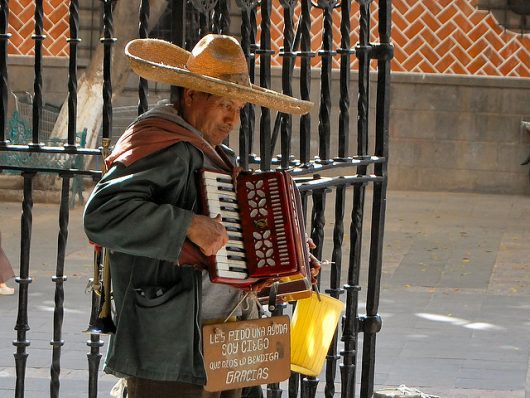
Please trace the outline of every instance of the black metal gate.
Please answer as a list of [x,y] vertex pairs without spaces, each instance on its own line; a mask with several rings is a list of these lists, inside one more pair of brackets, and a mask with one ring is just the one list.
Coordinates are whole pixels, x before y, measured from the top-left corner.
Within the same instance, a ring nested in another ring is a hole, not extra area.
[[[387,180],[390,66],[393,50],[390,40],[391,0],[349,0],[279,0],[283,10],[283,43],[280,53],[271,50],[271,11],[276,2],[269,0],[187,0],[172,0],[171,40],[190,48],[198,38],[208,32],[228,33],[231,13],[242,14],[240,36],[251,74],[264,87],[271,88],[271,58],[281,56],[281,86],[284,93],[318,103],[318,119],[308,113],[294,122],[291,116],[279,113],[273,116],[267,108],[256,109],[248,104],[242,113],[238,146],[241,165],[247,169],[253,163],[263,170],[279,167],[292,170],[303,193],[305,210],[309,216],[310,235],[318,247],[314,254],[320,258],[331,252],[331,264],[320,280],[321,290],[346,302],[346,311],[327,356],[324,395],[330,397],[335,396],[336,385],[340,385],[340,397],[372,397],[374,386],[375,352],[376,335],[382,323],[378,313]],[[11,165],[0,161],[0,172],[19,173],[24,182],[22,209],[20,274],[16,280],[19,285],[18,317],[16,323],[15,357],[16,375],[15,397],[24,397],[26,365],[30,343],[26,335],[29,325],[27,302],[31,279],[29,254],[32,231],[33,182],[36,176],[46,173],[58,175],[62,179],[57,266],[53,278],[56,285],[51,367],[50,396],[60,396],[59,370],[61,358],[65,271],[65,252],[67,245],[70,189],[73,179],[83,175],[98,179],[100,172],[75,167]],[[68,139],[63,146],[44,146],[39,129],[43,105],[42,80],[43,0],[35,0],[34,35],[35,67],[31,142],[12,144],[6,137],[8,114],[8,24],[9,0],[0,0],[0,155],[8,153],[37,153],[46,156],[60,155],[86,158],[101,155],[101,149],[86,149],[76,145],[77,83],[77,55],[79,16],[79,0],[70,0],[70,20],[68,93]],[[104,88],[102,94],[104,98],[102,139],[110,139],[112,124],[112,94],[113,10],[114,0],[102,0],[103,6]],[[97,397],[102,342],[98,334],[92,334],[89,341],[88,368],[89,397]],[[315,397],[320,379],[293,374],[288,383],[288,397]],[[360,287],[362,236],[363,226],[370,230],[366,272],[366,286]],[[319,51],[313,52],[311,27],[314,16],[320,12],[323,22],[322,40]],[[141,0],[139,11],[139,37],[148,37],[149,0]],[[375,107],[375,128],[369,130],[370,88],[370,67],[376,74]],[[325,243],[325,206],[335,207],[331,243]],[[139,114],[147,109],[148,83],[141,78],[139,85]],[[355,47],[351,47],[351,17],[353,9],[359,12],[359,29]],[[332,93],[332,59],[339,59],[339,93]],[[333,48],[333,16],[340,17],[340,48]],[[357,112],[351,109],[352,89],[351,76],[357,76]],[[351,207],[349,238],[344,247],[345,223],[346,207]],[[267,397],[282,397],[280,385],[268,385]],[[365,315],[357,313],[361,288],[366,302]],[[371,214],[365,214],[366,189],[371,189]],[[319,86],[319,93],[311,93],[312,71],[321,73],[312,86]],[[357,73],[352,73],[350,66],[354,56],[360,65]],[[293,80],[298,72],[300,93],[293,91]],[[293,131],[299,136],[298,148],[292,148]],[[338,118],[338,131],[331,131],[332,118]],[[320,57],[320,68],[312,68],[312,59]],[[332,112],[332,103],[338,98],[338,115]],[[357,127],[350,123],[350,112],[357,117]],[[371,20],[378,20],[377,33],[372,31]],[[357,137],[357,146],[350,146],[350,137]],[[275,155],[278,136],[280,140],[280,155]],[[317,151],[311,143],[312,136],[317,138]],[[356,394],[358,383],[356,375],[360,374],[360,392]],[[332,139],[337,141],[333,150]]]

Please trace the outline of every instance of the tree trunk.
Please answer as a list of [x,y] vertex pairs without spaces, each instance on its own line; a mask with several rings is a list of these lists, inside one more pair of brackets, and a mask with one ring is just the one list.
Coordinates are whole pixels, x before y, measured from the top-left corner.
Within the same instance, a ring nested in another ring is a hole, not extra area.
[[[99,44],[87,69],[78,82],[77,101],[77,115],[76,130],[81,131],[87,127],[87,133],[86,148],[95,148],[102,122],[103,94],[103,45]],[[118,39],[113,47],[112,70],[112,82],[113,98],[123,91],[130,71],[124,51],[127,42],[138,37],[138,13],[140,0],[124,1],[116,1],[113,14],[114,28],[113,36]],[[50,137],[66,139],[68,130],[68,97],[63,105]],[[167,0],[150,0],[150,10],[149,27],[153,27],[158,21],[167,5]]]

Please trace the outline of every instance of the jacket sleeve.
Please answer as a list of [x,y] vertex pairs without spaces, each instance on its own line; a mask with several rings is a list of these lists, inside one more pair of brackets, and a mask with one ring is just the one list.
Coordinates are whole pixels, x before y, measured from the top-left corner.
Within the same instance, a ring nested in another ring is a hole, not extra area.
[[202,155],[187,143],[178,144],[142,159],[127,167],[120,164],[114,164],[109,171],[96,186],[87,203],[84,214],[84,226],[86,234],[91,241],[107,248],[128,254],[170,261],[177,261],[192,218],[196,197],[196,189],[193,172],[202,164]]

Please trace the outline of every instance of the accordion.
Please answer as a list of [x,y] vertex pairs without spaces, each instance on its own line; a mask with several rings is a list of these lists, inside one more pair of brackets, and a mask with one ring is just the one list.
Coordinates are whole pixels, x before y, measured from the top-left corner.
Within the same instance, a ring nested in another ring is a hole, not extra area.
[[234,183],[230,174],[208,170],[201,170],[199,180],[202,203],[202,213],[214,218],[220,213],[229,238],[228,244],[215,255],[208,258],[208,267],[212,282],[228,284],[239,287],[248,287],[262,280],[274,279],[279,282],[277,295],[287,300],[295,300],[311,296],[311,287],[309,265],[309,254],[305,236],[305,230],[300,195],[291,176],[283,171],[264,172],[253,174],[243,173],[239,175]]

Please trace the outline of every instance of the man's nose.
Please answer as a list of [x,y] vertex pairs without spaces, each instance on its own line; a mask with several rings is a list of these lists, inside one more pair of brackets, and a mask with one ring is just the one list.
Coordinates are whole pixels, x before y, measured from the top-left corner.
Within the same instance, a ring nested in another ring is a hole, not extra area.
[[234,110],[226,113],[225,117],[225,121],[226,123],[232,125],[230,126],[234,126],[239,118],[239,112],[238,110]]

